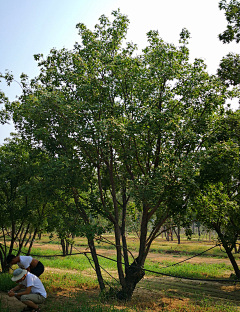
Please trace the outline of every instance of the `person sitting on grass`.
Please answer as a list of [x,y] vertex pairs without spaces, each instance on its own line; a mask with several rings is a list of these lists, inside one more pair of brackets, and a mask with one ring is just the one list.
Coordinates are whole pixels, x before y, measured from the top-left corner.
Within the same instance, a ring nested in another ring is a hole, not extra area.
[[20,268],[25,269],[38,277],[44,272],[44,265],[38,260],[29,256],[17,256],[10,254],[12,255],[8,255],[6,261],[7,259],[7,264],[12,265],[17,264]]
[[44,303],[45,299],[46,299],[47,295],[46,291],[41,281],[38,277],[24,269],[18,268],[13,273],[12,281],[14,281],[19,284],[18,285],[8,291],[8,296],[11,297],[15,296],[16,298],[26,305],[26,307],[21,311],[26,311],[39,312],[41,311],[38,305]]

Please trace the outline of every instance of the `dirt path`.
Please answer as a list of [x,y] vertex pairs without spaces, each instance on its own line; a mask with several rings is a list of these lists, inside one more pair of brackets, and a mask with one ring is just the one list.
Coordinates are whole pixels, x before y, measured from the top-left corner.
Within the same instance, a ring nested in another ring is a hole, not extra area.
[[[0,292],[0,296],[1,306],[4,307],[8,307],[10,312],[20,311],[26,306],[14,297],[8,297],[6,293],[1,291]],[[1,312],[1,308],[0,306],[0,310]]]

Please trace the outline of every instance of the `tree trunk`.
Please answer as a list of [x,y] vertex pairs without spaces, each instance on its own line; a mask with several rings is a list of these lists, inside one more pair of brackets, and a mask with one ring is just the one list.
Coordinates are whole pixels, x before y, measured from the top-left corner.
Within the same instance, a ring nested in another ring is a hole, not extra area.
[[177,231],[174,227],[174,231],[177,237],[178,243],[179,245],[180,243],[180,226],[177,226]]
[[4,249],[2,244],[0,244],[0,259],[2,271],[2,273],[7,273],[9,270],[9,266],[7,265],[6,258],[6,249],[5,247]]
[[[22,248],[27,235],[29,231],[30,226],[30,222],[27,227],[23,236],[23,239],[22,237],[19,243],[19,250],[21,251]],[[24,231],[24,227],[21,234],[21,237]]]
[[[72,243],[70,245],[70,255],[72,255],[72,251],[74,242],[73,240]],[[74,235],[72,235],[72,239],[74,239]]]
[[28,238],[24,246],[24,247],[28,247],[27,246],[31,238],[32,234],[33,233],[30,233]]
[[142,268],[144,265],[145,261],[149,248],[150,245],[146,247],[148,223],[148,210],[145,204],[143,204],[143,213],[141,223],[141,228],[140,241],[139,252],[138,256],[125,272],[124,283],[121,282],[122,288],[122,290],[117,293],[117,298],[121,300],[127,300],[131,299],[135,288],[138,282],[144,277],[145,273],[145,272]]
[[240,271],[237,263],[232,253],[230,248],[228,246],[224,246],[225,249],[230,261],[232,265],[236,275],[239,280],[240,278]]
[[201,233],[200,230],[200,226],[198,226],[198,233],[199,239],[197,240],[200,240]]
[[95,266],[95,268],[99,284],[101,290],[102,292],[105,288],[105,287],[102,276],[99,264],[95,247],[93,239],[88,239],[88,244],[91,251],[92,258],[94,262]]
[[[88,239],[88,244],[91,251],[92,258],[94,262],[95,266],[95,268],[99,284],[101,290],[102,292],[105,288],[105,287],[102,276],[100,266],[98,260],[96,251],[93,239]],[[79,197],[77,189],[73,188],[72,189],[74,197],[75,204],[79,212],[79,213],[85,224],[89,224],[89,220],[85,210],[84,209],[79,207]]]
[[61,239],[61,243],[63,256],[67,255],[66,254],[65,242],[64,239]]
[[143,267],[138,264],[138,257],[129,267],[126,271],[125,282],[125,286],[121,288],[123,289],[117,293],[117,298],[121,300],[127,300],[131,299],[136,286],[139,281],[144,277],[145,273],[145,271],[141,268]]
[[31,242],[28,249],[27,256],[30,255],[33,244],[34,241],[38,230],[39,229],[35,228],[33,236],[31,240]]
[[8,272],[9,270],[9,266],[8,266],[6,261],[7,253],[6,235],[5,232],[4,227],[2,227],[2,235],[4,243],[5,244],[1,244],[0,242],[0,259],[2,271],[4,274],[4,272]]
[[122,238],[123,252],[125,267],[125,274],[127,274],[127,271],[129,267],[129,262],[127,246],[126,235],[126,219],[127,203],[126,192],[126,188],[123,189],[123,194],[122,198],[123,200],[122,215],[122,219],[121,234]]
[[69,253],[69,243],[67,239],[65,239],[66,253],[67,256]]
[[240,271],[237,263],[232,253],[232,250],[228,245],[224,238],[223,234],[222,234],[219,226],[214,226],[215,229],[217,233],[219,238],[222,243],[225,250],[232,265],[236,275],[239,280],[240,278]]

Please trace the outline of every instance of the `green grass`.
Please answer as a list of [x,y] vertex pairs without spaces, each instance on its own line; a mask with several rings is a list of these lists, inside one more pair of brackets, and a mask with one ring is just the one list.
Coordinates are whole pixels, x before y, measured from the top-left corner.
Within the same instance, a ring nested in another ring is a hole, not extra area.
[[[46,311],[58,311],[60,303],[56,301],[55,295],[62,291],[67,291],[73,289],[82,289],[83,293],[85,289],[94,289],[98,288],[98,282],[95,273],[90,264],[87,258],[83,255],[45,257],[51,255],[62,254],[61,249],[59,245],[54,245],[59,247],[57,250],[33,248],[31,254],[36,258],[42,261],[46,267],[53,268],[53,271],[49,270],[44,272],[41,279],[47,291],[50,295],[46,305]],[[150,252],[165,254],[170,254],[176,260],[156,262],[147,258],[145,266],[146,269],[184,278],[213,279],[223,279],[228,277],[230,273],[234,273],[232,266],[224,263],[218,264],[212,264],[204,263],[205,257],[210,257],[227,258],[226,254],[221,251],[219,247],[214,248],[202,256],[202,262],[197,264],[186,262],[176,265],[179,256],[190,256],[198,254],[214,245],[214,243],[208,242],[183,241],[179,246],[176,241],[170,242],[160,239],[155,241]],[[71,298],[66,298],[66,303],[61,302],[61,311],[64,312],[83,312],[87,311],[92,312],[139,311],[146,311],[146,308],[138,310],[131,306],[130,310],[126,308],[122,309],[120,306],[117,310],[113,301],[112,306],[105,306],[100,304],[95,293],[95,301],[87,300],[77,292],[72,295],[73,302],[71,304]],[[238,309],[232,304],[225,304],[207,299],[203,296],[199,295],[199,299],[194,306],[190,301],[186,307],[176,307],[172,310],[168,310],[166,305],[162,311],[194,311],[198,312],[207,311],[235,312]],[[6,274],[0,274],[0,290],[6,291],[17,285],[10,280],[12,275]],[[117,267],[116,262],[103,258],[99,257],[100,265],[105,269],[116,276],[117,272]],[[129,245],[129,249],[137,251],[138,247],[135,240],[131,239]],[[86,246],[86,240],[79,237],[76,241],[76,246]],[[102,243],[96,246],[96,248],[113,249],[116,247]],[[69,270],[77,270],[77,273],[67,272],[55,272],[54,269]],[[9,310],[1,306],[1,297],[0,300],[0,312],[8,312]],[[146,276],[163,276],[161,275],[146,272]],[[111,259],[117,260],[114,251]],[[113,235],[107,237],[113,241]],[[240,255],[235,255],[238,261]],[[91,260],[91,254],[87,255]],[[107,281],[112,280],[108,276]],[[77,249],[72,252],[77,253]],[[45,236],[44,240],[48,241]],[[54,246],[52,241],[51,246]]]
[[[214,264],[202,263],[198,264],[185,262],[178,265],[173,265],[178,262],[172,261],[163,261],[158,263],[154,262],[146,261],[145,269],[165,274],[170,274],[168,275],[179,277],[207,279],[223,279],[226,271],[233,271],[232,266],[224,263]],[[150,273],[146,271],[146,275],[150,275],[159,276],[161,274]]]
[[[96,305],[94,306],[90,304],[82,304],[77,307],[75,306],[70,305],[69,302],[65,304],[62,304],[61,307],[61,312],[117,312],[122,311],[126,312],[130,310],[126,309],[117,309],[113,307],[105,307],[101,305]],[[47,306],[47,311],[54,312],[59,311],[59,307],[58,307],[54,305],[52,306]]]
[[16,283],[11,280],[12,274],[4,273],[0,273],[0,290],[2,291],[6,291],[6,292],[16,286]]
[[90,277],[88,276],[84,276],[80,274],[62,273],[57,273],[45,272],[41,277],[41,281],[42,281],[45,287],[47,292],[53,292],[56,290],[64,289],[69,288],[90,288],[88,289],[98,288],[98,282],[96,276],[94,275]]
[[[43,249],[37,248],[32,248],[31,255],[41,261],[47,267],[59,268],[64,269],[74,270],[74,269],[82,271],[83,270],[90,268],[91,266],[87,257],[82,254],[80,254],[74,255],[75,253],[79,253],[78,251],[74,251],[72,256],[67,256],[63,257],[60,250]],[[100,265],[106,266],[112,269],[116,269],[116,262],[100,257],[99,256],[99,261]],[[91,254],[87,253],[88,258],[92,259]],[[109,257],[116,261],[116,256]],[[26,249],[22,249],[23,253],[27,251]],[[56,255],[58,256],[50,257],[50,256],[52,255]]]
[[[199,264],[197,264],[186,262],[173,266],[179,261],[166,261],[158,262],[147,259],[144,268],[153,271],[174,276],[192,278],[200,278],[219,279],[224,277],[226,271],[234,273],[233,269],[231,265],[223,264],[208,264],[203,262]],[[43,262],[46,267],[57,268],[68,270],[76,270],[82,272],[86,270],[94,272],[87,258],[83,255],[77,255],[62,257],[40,257],[43,256],[47,256],[55,254],[60,254],[60,252],[47,249],[33,248],[31,253],[34,255],[38,255],[38,259]],[[117,271],[117,267],[116,262],[105,258],[99,257],[99,262],[102,267],[107,270],[113,271]],[[150,273],[146,272],[146,275],[156,275],[158,274]],[[111,259],[116,260],[116,256],[111,256]],[[88,254],[88,258],[92,259],[90,254]],[[167,266],[171,266],[167,268]]]
[[3,307],[2,300],[0,296],[0,311],[3,312],[9,312],[9,310],[10,312],[9,307]]

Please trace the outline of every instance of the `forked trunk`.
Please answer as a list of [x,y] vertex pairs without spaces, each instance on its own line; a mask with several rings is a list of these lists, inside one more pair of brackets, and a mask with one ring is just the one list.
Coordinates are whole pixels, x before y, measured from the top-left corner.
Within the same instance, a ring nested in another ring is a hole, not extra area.
[[145,272],[140,265],[136,261],[131,264],[126,271],[125,281],[125,285],[117,294],[117,298],[120,300],[127,300],[131,299],[136,286],[144,276],[145,274]]

